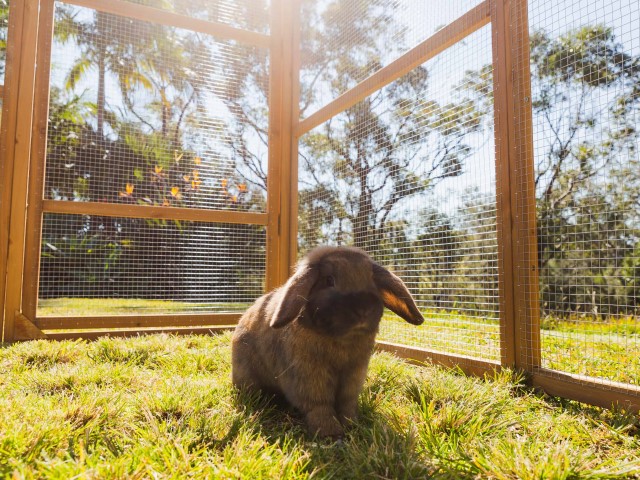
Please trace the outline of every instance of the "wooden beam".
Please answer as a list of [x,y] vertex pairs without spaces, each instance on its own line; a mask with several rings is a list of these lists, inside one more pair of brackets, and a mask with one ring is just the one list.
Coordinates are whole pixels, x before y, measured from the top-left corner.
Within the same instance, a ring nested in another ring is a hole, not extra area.
[[510,153],[509,157],[514,159],[512,182],[513,227],[512,232],[517,247],[514,251],[515,283],[516,332],[520,339],[516,345],[518,350],[517,366],[527,370],[536,369],[541,366],[540,313],[537,231],[534,150],[531,90],[530,47],[527,0],[505,0],[511,15],[505,18],[509,21],[511,36],[510,44],[511,50],[507,52],[512,60],[512,70],[513,74],[511,102]]
[[429,362],[449,368],[458,368],[468,375],[483,376],[488,374],[492,374],[501,368],[499,363],[476,358],[474,357],[450,354],[433,350],[381,341],[376,341],[376,349],[392,353],[406,360],[410,363],[420,365]]
[[336,115],[344,111],[390,83],[396,80],[489,23],[491,12],[491,0],[486,0],[479,5],[475,7],[388,65],[382,68],[328,104],[306,118],[299,123],[295,132],[298,137],[327,121]]
[[104,337],[136,337],[146,335],[158,334],[187,335],[208,335],[220,333],[231,330],[236,327],[227,326],[221,327],[196,327],[174,328],[166,328],[139,330],[92,330],[73,332],[51,332],[47,333],[47,339],[56,341],[82,339],[89,340],[93,340]]
[[[22,35],[25,7],[25,2],[11,2],[9,9],[9,18],[5,70],[5,85],[3,89],[2,116],[0,135],[0,294],[0,341],[2,341],[5,331],[12,331],[13,326],[8,323],[5,329],[4,322],[5,318],[13,315],[6,315],[5,305],[9,242],[9,230],[11,218],[11,203],[13,186],[15,141],[19,98],[19,84],[21,51],[23,46]],[[8,318],[7,322],[13,322],[12,318]]]
[[28,191],[27,196],[25,244],[24,255],[22,298],[20,310],[27,318],[35,318],[38,298],[41,243],[42,231],[42,207],[47,139],[47,133],[49,106],[49,81],[51,73],[50,67],[53,38],[54,13],[55,5],[53,1],[45,1],[40,4],[35,80],[34,87],[34,104],[33,108]]
[[291,187],[291,170],[293,110],[293,78],[292,51],[294,14],[293,10],[299,3],[286,0],[273,0],[271,7],[271,22],[272,42],[270,62],[269,105],[269,143],[267,204],[269,219],[267,231],[267,264],[266,291],[271,290],[285,282],[289,274],[289,238],[292,196]]
[[536,202],[533,178],[534,171],[529,53],[529,33],[527,17],[527,0],[499,0],[492,14],[492,35],[493,45],[495,138],[496,152],[496,188],[498,212],[498,224],[501,313],[501,356],[503,365],[530,371],[541,366],[541,358],[537,261]]
[[497,222],[499,291],[500,303],[500,345],[502,366],[515,367],[517,362],[519,339],[516,329],[515,310],[515,267],[514,260],[517,256],[513,233],[513,199],[512,178],[514,174],[514,160],[510,155],[510,143],[513,126],[511,97],[513,93],[512,74],[511,75],[512,63],[510,48],[509,14],[507,1],[499,0],[492,11],[492,49],[493,71],[494,121],[494,133],[495,153]]
[[133,204],[122,204],[95,202],[81,202],[50,200],[43,200],[43,213],[50,213],[84,215],[151,219],[158,219],[203,222],[263,225],[267,225],[267,214],[263,213],[226,210],[216,210],[189,208],[154,206],[149,206]]
[[32,119],[34,100],[35,76],[37,60],[37,46],[39,14],[39,0],[25,0],[21,2],[11,2],[23,5],[20,56],[19,79],[16,86],[17,103],[13,105],[17,117],[6,119],[14,125],[12,135],[7,135],[7,148],[5,160],[13,163],[11,182],[10,205],[6,205],[10,216],[8,232],[8,249],[6,265],[7,279],[5,293],[3,339],[8,342],[14,340],[15,314],[21,311],[23,267],[24,263],[27,197],[31,147]]
[[41,331],[32,321],[20,312],[15,312],[14,331],[12,341],[22,341],[38,339],[44,339],[48,338],[46,334]]
[[291,113],[290,160],[289,168],[290,172],[289,203],[289,224],[288,239],[283,240],[288,244],[288,261],[286,265],[286,272],[291,273],[297,261],[298,251],[298,217],[299,213],[298,188],[299,164],[299,137],[294,134],[300,122],[300,98],[301,92],[300,79],[301,57],[301,0],[294,0],[292,4],[292,61],[291,76],[292,80],[291,93],[292,97],[291,104]]
[[530,375],[530,382],[532,386],[540,388],[550,395],[562,397],[605,408],[622,407],[634,413],[640,412],[640,386],[607,381],[602,379],[569,374],[561,372],[543,369],[539,369]]
[[227,326],[237,324],[242,313],[211,313],[209,314],[179,314],[145,315],[96,316],[78,317],[37,317],[33,324],[42,330],[74,330],[117,329],[126,328],[130,329],[141,328],[212,326]]
[[65,0],[64,3],[71,4],[142,21],[203,33],[217,38],[235,40],[242,43],[265,48],[270,47],[270,39],[268,35],[236,28],[222,23],[203,20],[169,11],[121,0]]

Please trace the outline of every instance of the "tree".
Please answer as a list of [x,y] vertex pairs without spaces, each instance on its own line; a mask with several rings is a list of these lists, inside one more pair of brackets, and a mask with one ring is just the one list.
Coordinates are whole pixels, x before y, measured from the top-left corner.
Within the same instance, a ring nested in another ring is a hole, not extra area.
[[531,38],[533,112],[544,154],[536,156],[535,184],[537,195],[538,244],[543,304],[546,312],[577,312],[595,315],[627,312],[637,300],[619,296],[623,264],[633,252],[640,230],[637,215],[640,186],[637,151],[638,133],[636,118],[640,105],[640,58],[625,51],[610,28],[599,26],[587,26],[569,32],[555,39],[542,31],[534,33]]
[[[442,103],[429,98],[429,73],[422,65],[301,138],[300,179],[301,238],[310,245],[319,241],[346,242],[375,251],[381,245],[390,222],[396,221],[403,203],[430,190],[442,179],[459,175],[465,160],[472,152],[466,137],[480,128],[482,115],[471,100],[460,97]],[[377,1],[358,6],[348,2],[335,1],[328,4],[322,14],[322,28],[304,27],[303,60],[303,77],[309,80],[302,87],[302,109],[318,104],[319,92],[328,92],[333,99],[373,72],[382,67],[382,59],[402,51],[403,30],[395,18]],[[318,14],[309,3],[303,11],[308,22]],[[389,46],[379,39],[394,38],[398,43]],[[309,214],[320,210],[332,212],[330,216]]]

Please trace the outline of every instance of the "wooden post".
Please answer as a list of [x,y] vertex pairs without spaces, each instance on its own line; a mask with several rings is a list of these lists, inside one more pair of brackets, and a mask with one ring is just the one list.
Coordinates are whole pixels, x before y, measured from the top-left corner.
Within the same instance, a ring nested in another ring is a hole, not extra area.
[[0,133],[0,178],[2,179],[0,195],[0,342],[3,338],[4,325],[8,254],[12,185],[14,166],[14,158],[18,96],[21,50],[23,45],[21,40],[25,8],[24,2],[11,2],[9,9],[9,19],[5,71],[5,82],[3,92],[2,127]]
[[299,137],[295,133],[300,122],[300,77],[301,55],[301,9],[300,0],[291,0],[292,18],[292,66],[291,70],[292,84],[291,93],[292,97],[291,110],[291,149],[289,170],[290,170],[289,234],[287,239],[289,257],[286,266],[287,271],[289,274],[297,261],[298,251],[298,189]]
[[55,5],[53,0],[42,0],[38,32],[37,67],[34,90],[34,109],[32,123],[32,139],[31,150],[26,230],[25,241],[25,253],[21,310],[25,318],[32,322],[35,320],[37,307],[39,282],[39,275],[43,214],[44,179],[46,167],[46,154],[50,83],[50,67]]
[[503,366],[514,367],[530,371],[540,365],[540,345],[536,237],[535,202],[532,129],[530,91],[529,40],[527,17],[527,0],[499,0],[492,12],[492,22],[496,163],[501,313],[501,360]]
[[[9,80],[12,85],[8,93],[7,106],[11,113],[7,121],[6,149],[4,153],[3,164],[12,165],[12,174],[5,179],[10,186],[10,202],[3,204],[3,209],[8,217],[8,241],[6,267],[6,279],[4,310],[3,339],[5,342],[14,340],[14,328],[16,316],[21,310],[23,265],[25,249],[25,236],[27,197],[32,127],[32,117],[34,97],[39,12],[39,0],[25,0],[21,2],[12,2],[10,15],[16,14],[16,20],[22,19],[19,38],[14,37],[12,43],[19,42],[19,72],[11,71]],[[7,197],[3,191],[3,203]],[[3,212],[3,221],[6,218]],[[16,59],[15,54],[12,61]]]
[[514,174],[512,178],[515,188],[513,204],[515,205],[513,232],[516,239],[515,278],[516,324],[520,339],[517,362],[518,367],[532,372],[541,367],[540,316],[539,283],[537,237],[535,176],[531,90],[530,47],[527,0],[511,0],[510,13],[511,56],[513,69],[512,114],[513,123],[510,133],[510,154],[514,159]]
[[266,289],[270,290],[285,282],[289,274],[291,254],[290,250],[291,218],[293,214],[292,175],[292,159],[294,139],[293,133],[294,109],[297,113],[297,103],[293,99],[294,84],[293,59],[293,23],[294,11],[298,6],[298,1],[274,0],[271,9],[271,62],[269,94],[269,154],[267,200],[267,210],[269,217],[267,232],[267,264]]

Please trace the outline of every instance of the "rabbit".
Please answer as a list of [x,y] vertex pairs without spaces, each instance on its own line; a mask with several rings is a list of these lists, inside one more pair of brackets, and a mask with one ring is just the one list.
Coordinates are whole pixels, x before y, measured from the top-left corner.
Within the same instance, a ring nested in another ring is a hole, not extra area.
[[339,438],[344,434],[344,427],[357,418],[358,395],[363,387],[384,307],[388,308],[411,324],[420,325],[424,320],[407,288],[398,277],[376,263],[362,250],[350,247],[325,247],[316,247],[299,262],[293,275],[285,285],[262,296],[242,315],[232,337],[232,383],[239,389],[260,390],[285,398],[287,402],[303,414],[310,435]]

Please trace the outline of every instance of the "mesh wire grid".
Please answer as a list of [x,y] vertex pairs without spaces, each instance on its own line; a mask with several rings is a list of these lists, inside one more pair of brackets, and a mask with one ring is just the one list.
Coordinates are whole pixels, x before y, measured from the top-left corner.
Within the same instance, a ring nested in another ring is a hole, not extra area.
[[271,1],[267,0],[125,0],[130,2],[149,6],[208,21],[222,23],[240,29],[261,33],[269,33],[269,13]]
[[389,315],[381,327],[380,339],[491,360],[499,360],[499,315],[494,144],[490,128],[493,122],[490,26],[485,26],[440,55],[303,136],[300,143],[299,192],[299,248],[301,254],[318,244],[352,244],[362,248],[403,278],[427,318],[426,324],[416,329]]
[[437,31],[479,4],[481,0],[458,0],[454,1],[440,0],[426,2],[419,0],[355,0],[319,2],[310,0],[303,0],[301,4],[301,49],[302,53],[301,72],[301,113],[304,117],[331,101],[434,34]]
[[268,54],[266,50],[217,40],[207,35],[140,21],[57,2],[51,65],[51,92],[45,184],[45,199],[87,201],[254,211],[265,211],[268,115]]
[[[530,0],[528,13],[531,48],[531,87],[533,106],[533,148],[535,175],[533,179],[518,179],[535,189],[537,220],[542,357],[542,368],[592,377],[605,386],[610,381],[640,385],[640,324],[638,317],[640,270],[640,222],[638,204],[640,185],[638,148],[640,127],[640,4],[635,1],[554,1]],[[522,25],[522,19],[513,19],[513,23]]]
[[[51,68],[44,199],[110,203],[260,212],[265,211],[268,114],[268,51],[184,30],[153,24],[58,2],[56,6]],[[241,311],[264,291],[266,230],[262,226],[44,213],[37,314],[41,316],[79,316],[230,311]]]
[[6,61],[7,39],[9,24],[9,0],[0,0],[0,85],[4,84]]
[[149,220],[78,215],[45,214],[40,265],[38,316],[78,316],[173,313],[241,312],[264,292],[266,229],[262,226]]

